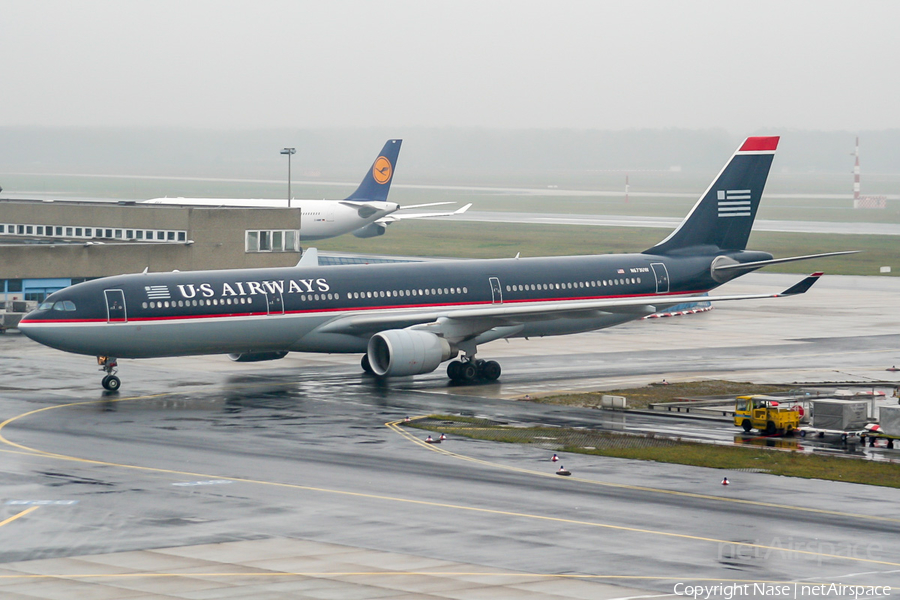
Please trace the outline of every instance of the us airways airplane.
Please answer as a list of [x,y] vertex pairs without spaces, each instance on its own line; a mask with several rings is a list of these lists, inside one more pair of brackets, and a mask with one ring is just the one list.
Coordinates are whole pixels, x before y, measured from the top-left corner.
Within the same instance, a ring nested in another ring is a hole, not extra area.
[[465,213],[472,204],[466,205],[455,211],[445,212],[424,212],[406,213],[402,210],[450,204],[453,202],[442,202],[403,206],[387,200],[402,141],[397,138],[387,142],[355,192],[343,200],[294,200],[290,201],[267,199],[177,198],[157,198],[144,201],[144,203],[189,206],[268,208],[276,208],[293,205],[301,208],[300,238],[302,242],[331,238],[352,232],[357,238],[368,238],[383,235],[388,225],[401,220],[450,216]]
[[745,250],[779,137],[750,137],[739,148],[677,229],[657,245],[638,254],[501,259],[319,267],[315,250],[310,248],[296,267],[287,268],[132,274],[92,280],[56,292],[19,323],[20,331],[36,341],[64,351],[96,356],[105,373],[103,387],[118,390],[117,358],[144,358],[221,353],[239,361],[276,360],[291,352],[362,353],[362,368],[380,377],[426,374],[452,358],[446,370],[451,380],[497,380],[502,370],[496,361],[475,358],[479,345],[505,338],[562,335],[605,328],[637,319],[676,304],[695,301],[729,301],[792,296],[806,292],[822,273],[815,273],[779,294],[703,296],[725,282],[762,266],[840,253],[774,259],[770,253]]

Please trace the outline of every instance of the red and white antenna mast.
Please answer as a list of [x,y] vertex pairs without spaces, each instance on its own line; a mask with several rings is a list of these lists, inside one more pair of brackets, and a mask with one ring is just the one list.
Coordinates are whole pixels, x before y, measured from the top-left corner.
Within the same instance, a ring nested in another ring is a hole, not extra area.
[[887,197],[883,195],[875,196],[861,195],[860,182],[859,142],[858,135],[856,138],[854,174],[853,205],[853,209],[885,209]]
[[859,151],[859,139],[857,135],[856,139],[855,154],[854,179],[853,193],[854,207],[858,207],[860,198],[860,174]]

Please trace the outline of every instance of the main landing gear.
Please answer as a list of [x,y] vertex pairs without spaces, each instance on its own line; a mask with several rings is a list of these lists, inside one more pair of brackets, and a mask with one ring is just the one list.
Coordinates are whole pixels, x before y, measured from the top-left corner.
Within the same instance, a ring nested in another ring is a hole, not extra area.
[[106,373],[102,380],[102,386],[109,391],[118,391],[121,385],[121,380],[116,376],[117,368],[117,358],[101,356],[97,358],[97,361],[101,371],[105,371]]
[[468,382],[476,380],[480,380],[490,382],[497,380],[501,374],[501,367],[499,363],[495,361],[486,361],[473,358],[449,362],[447,369],[447,375],[452,381],[459,382]]

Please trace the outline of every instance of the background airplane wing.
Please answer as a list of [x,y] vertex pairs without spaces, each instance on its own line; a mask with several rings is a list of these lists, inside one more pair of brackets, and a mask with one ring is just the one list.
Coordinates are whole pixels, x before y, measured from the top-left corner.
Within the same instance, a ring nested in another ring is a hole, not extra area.
[[434,212],[428,213],[424,212],[418,213],[410,213],[396,212],[381,218],[375,221],[377,223],[387,224],[406,219],[428,218],[452,216],[461,214],[467,211],[473,204],[469,203],[455,211],[449,212]]

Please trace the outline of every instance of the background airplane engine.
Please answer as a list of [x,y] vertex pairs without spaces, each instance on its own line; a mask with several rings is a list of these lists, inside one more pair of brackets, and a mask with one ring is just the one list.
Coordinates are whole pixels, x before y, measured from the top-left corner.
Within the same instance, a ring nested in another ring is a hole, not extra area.
[[378,223],[371,223],[352,232],[355,237],[362,238],[370,238],[384,235],[386,229],[385,225]]
[[370,338],[367,353],[372,370],[377,376],[402,376],[426,373],[433,371],[444,361],[456,356],[458,352],[443,338],[428,332],[412,330],[388,330],[376,334]]
[[232,361],[239,362],[257,362],[262,361],[277,360],[284,357],[289,353],[286,351],[274,351],[272,352],[259,352],[249,353],[229,354],[228,356]]

